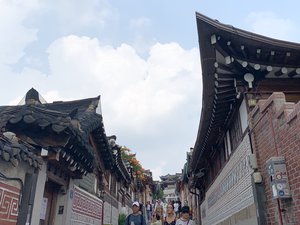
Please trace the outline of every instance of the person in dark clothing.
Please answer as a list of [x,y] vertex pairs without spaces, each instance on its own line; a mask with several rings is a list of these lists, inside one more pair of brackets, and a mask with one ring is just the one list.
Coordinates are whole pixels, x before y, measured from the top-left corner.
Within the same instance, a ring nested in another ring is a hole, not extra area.
[[128,215],[125,221],[125,225],[146,225],[146,223],[145,219],[143,215],[140,211],[140,204],[137,202],[133,202],[132,207],[133,213]]
[[139,203],[140,207],[139,205],[141,213],[144,214],[144,207],[143,203]]
[[152,206],[149,200],[146,205],[147,220],[150,221],[151,220],[152,210]]
[[180,214],[182,206],[182,204],[180,200],[178,202],[178,210],[179,214]]
[[174,211],[174,208],[173,203],[172,205],[171,203],[167,205],[167,210],[166,214],[167,214],[164,220],[164,225],[175,225],[176,223],[176,215]]

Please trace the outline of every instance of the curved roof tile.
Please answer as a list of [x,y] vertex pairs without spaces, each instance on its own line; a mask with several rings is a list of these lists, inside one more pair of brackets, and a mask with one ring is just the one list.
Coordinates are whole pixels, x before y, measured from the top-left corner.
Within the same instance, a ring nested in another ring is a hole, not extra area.
[[0,133],[0,155],[4,161],[10,162],[13,166],[17,167],[21,161],[23,161],[27,163],[31,166],[36,168],[40,168],[43,163],[43,162],[42,158],[34,153],[35,149],[35,148],[27,143],[24,142],[17,138],[13,133],[10,132]]

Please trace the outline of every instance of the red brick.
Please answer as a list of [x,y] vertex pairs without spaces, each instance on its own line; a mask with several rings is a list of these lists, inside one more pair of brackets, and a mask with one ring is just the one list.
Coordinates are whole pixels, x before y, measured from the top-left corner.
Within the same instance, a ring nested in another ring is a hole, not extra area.
[[[294,105],[290,103],[286,103],[284,95],[281,93],[275,93],[266,101],[260,101],[257,105],[255,111],[250,113],[250,127],[254,127],[254,124],[258,123],[253,131],[253,137],[252,139],[260,170],[264,179],[265,190],[267,200],[266,205],[267,205],[266,210],[268,224],[277,224],[278,220],[278,213],[277,202],[272,200],[272,194],[268,183],[269,178],[266,170],[266,166],[265,162],[272,156],[277,156],[277,152],[281,155],[285,157],[291,192],[293,193],[292,200],[281,200],[282,204],[285,208],[284,219],[287,222],[296,221],[300,221],[300,153],[300,117],[300,102]],[[285,107],[287,107],[288,111],[284,111]],[[294,111],[290,110],[294,107]]]

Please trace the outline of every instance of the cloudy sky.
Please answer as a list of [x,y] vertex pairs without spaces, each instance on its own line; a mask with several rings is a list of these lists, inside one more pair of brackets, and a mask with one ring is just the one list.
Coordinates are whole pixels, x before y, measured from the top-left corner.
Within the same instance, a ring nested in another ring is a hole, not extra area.
[[18,104],[31,87],[36,88],[48,103],[57,100],[73,100],[101,95],[101,106],[107,135],[117,134],[117,144],[126,146],[136,153],[143,166],[152,171],[155,179],[162,175],[180,172],[186,159],[186,153],[195,143],[200,116],[202,87],[201,71],[195,12],[197,11],[226,24],[275,38],[300,42],[300,20],[299,13],[300,3],[296,1],[262,1],[254,0],[250,3],[236,0],[221,1],[201,0],[194,1],[170,0],[154,1],[134,0],[123,1],[89,0],[0,0],[0,50],[0,70],[1,90],[0,105]]

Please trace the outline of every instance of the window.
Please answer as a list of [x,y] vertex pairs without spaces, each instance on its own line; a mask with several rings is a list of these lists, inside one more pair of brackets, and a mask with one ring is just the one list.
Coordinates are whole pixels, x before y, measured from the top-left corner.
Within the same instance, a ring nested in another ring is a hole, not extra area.
[[221,169],[225,163],[227,158],[226,157],[226,152],[224,144],[225,146],[225,142],[221,145],[220,146],[220,159]]
[[242,132],[244,132],[248,126],[248,116],[246,104],[245,102],[246,100],[244,99],[240,107],[239,112],[241,123]]
[[225,156],[226,160],[228,159],[231,154],[232,150],[231,146],[230,137],[229,131],[227,131],[224,139],[225,149]]
[[241,126],[240,115],[241,114],[237,113],[229,130],[230,134],[230,139],[233,152],[238,146],[241,140],[242,136],[242,131]]

